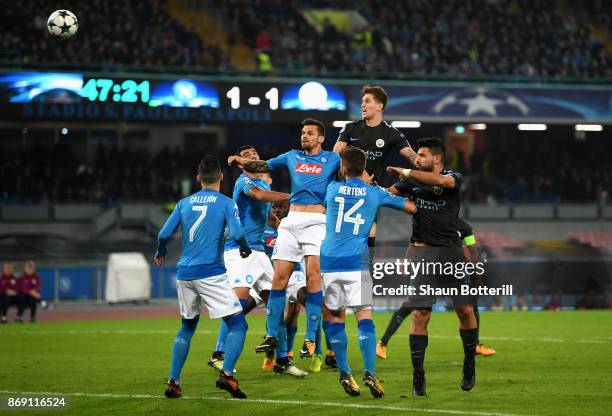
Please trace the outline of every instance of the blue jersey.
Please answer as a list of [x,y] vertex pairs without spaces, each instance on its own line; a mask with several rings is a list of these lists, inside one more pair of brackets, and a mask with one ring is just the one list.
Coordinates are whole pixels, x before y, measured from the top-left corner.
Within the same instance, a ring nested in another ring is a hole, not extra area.
[[239,218],[238,208],[231,199],[214,190],[202,190],[179,201],[175,208],[160,231],[158,237],[158,249],[155,257],[164,257],[167,253],[167,243],[180,224],[182,235],[182,254],[177,266],[177,280],[193,280],[222,274],[226,272],[223,260],[224,232],[227,226],[232,237],[239,242],[241,248],[245,251],[250,252]]
[[[269,184],[265,180],[250,177],[242,173],[236,181],[233,192],[233,199],[238,208],[241,223],[244,229],[249,246],[254,250],[260,251],[264,251],[265,247],[264,232],[268,219],[268,215],[273,205],[269,202],[258,201],[250,197],[248,193],[251,188],[256,187],[269,191],[271,189]],[[238,248],[239,246],[233,238],[228,238],[225,245],[225,250]]]
[[368,269],[368,259],[367,240],[371,228],[376,218],[379,207],[385,206],[400,210],[404,210],[405,202],[403,198],[391,195],[381,187],[369,185],[357,178],[352,178],[345,182],[333,182],[328,186],[325,199],[326,205],[326,235],[321,247],[320,266],[322,272],[357,271]]
[[264,231],[265,247],[265,251],[267,255],[271,258],[274,248],[276,244],[276,240],[278,233],[276,229],[268,225],[267,224]]
[[324,203],[325,192],[328,184],[335,179],[337,172],[340,167],[340,156],[336,153],[322,150],[318,155],[308,155],[304,151],[292,150],[267,161],[268,167],[272,170],[280,168],[286,168],[291,178],[291,197],[289,201],[291,204],[302,205],[315,205]]

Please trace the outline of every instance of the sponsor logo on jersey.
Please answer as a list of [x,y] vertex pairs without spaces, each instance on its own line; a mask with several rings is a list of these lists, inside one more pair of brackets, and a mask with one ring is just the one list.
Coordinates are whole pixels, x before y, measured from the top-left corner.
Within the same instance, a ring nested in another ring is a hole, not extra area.
[[314,314],[310,314],[309,317],[310,321],[314,321],[312,322],[319,320],[318,315]]
[[266,240],[266,245],[269,247],[275,247],[276,243],[276,237],[268,237]]
[[382,139],[378,139],[377,141],[376,139],[376,145],[379,149],[380,148],[384,147],[385,143],[386,142]]
[[248,284],[252,284],[253,283],[253,279],[252,275],[247,275],[246,277],[246,281]]
[[438,210],[446,205],[446,201],[442,200],[432,201],[417,197],[414,202],[418,209],[421,209],[433,211],[438,211]]
[[319,175],[321,174],[323,169],[322,165],[318,164],[300,163],[298,163],[295,170],[296,173],[299,173],[315,175]]
[[359,137],[355,138],[351,137],[350,140],[351,141],[358,141],[359,139]]
[[383,152],[379,151],[372,151],[368,150],[367,152],[366,150],[366,154],[368,158],[368,159],[373,160],[383,156]]

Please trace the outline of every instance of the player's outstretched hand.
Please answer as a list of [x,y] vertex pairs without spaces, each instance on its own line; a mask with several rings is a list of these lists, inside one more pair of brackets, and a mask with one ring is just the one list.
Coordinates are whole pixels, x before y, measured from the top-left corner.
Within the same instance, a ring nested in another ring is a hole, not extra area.
[[227,162],[229,166],[232,166],[237,159],[237,157],[236,155],[232,155],[228,157]]
[[390,173],[394,173],[401,176],[402,174],[403,168],[397,167],[389,166],[385,169]]
[[164,257],[156,257],[154,260],[154,261],[157,266],[161,266],[162,265],[164,261]]
[[240,254],[241,258],[247,258],[252,252],[252,250],[250,248],[247,250],[240,249]]

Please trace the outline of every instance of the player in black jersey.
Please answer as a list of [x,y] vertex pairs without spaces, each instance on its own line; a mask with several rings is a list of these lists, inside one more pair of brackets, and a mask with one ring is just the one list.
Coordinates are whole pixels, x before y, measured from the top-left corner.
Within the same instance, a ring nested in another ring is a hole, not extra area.
[[[412,262],[420,262],[424,265],[411,282],[418,292],[410,298],[413,311],[410,332],[410,345],[413,370],[413,395],[422,396],[426,394],[424,364],[425,351],[428,343],[427,327],[431,316],[431,306],[435,303],[437,294],[422,290],[432,288],[446,290],[452,289],[458,290],[462,282],[458,272],[451,273],[436,271],[439,264],[445,265],[451,263],[453,271],[458,271],[462,262],[465,268],[465,262],[457,230],[457,223],[460,204],[460,186],[463,178],[459,173],[444,169],[445,148],[441,140],[436,138],[418,140],[418,156],[415,161],[416,170],[390,167],[386,170],[402,175],[406,179],[397,183],[393,186],[399,193],[410,195],[418,208],[413,218],[417,238],[414,242],[415,249],[411,258]],[[461,388],[467,392],[475,386],[475,356],[477,341],[477,325],[473,309],[469,302],[469,297],[453,296],[455,302],[454,307],[460,322],[459,328],[464,350],[464,359]]]
[[[381,184],[385,168],[385,163],[390,152],[395,149],[414,165],[417,155],[411,147],[404,134],[383,120],[383,113],[387,103],[388,97],[382,86],[366,85],[361,90],[362,102],[361,100],[362,120],[351,122],[343,127],[332,151],[339,153],[348,145],[360,148],[367,154],[366,171],[375,182]],[[376,223],[371,230],[368,240],[368,247],[374,247],[375,243]]]
[[376,182],[380,182],[385,171],[385,163],[391,151],[395,149],[413,164],[417,156],[404,135],[398,130],[383,120],[383,112],[386,107],[388,98],[384,89],[379,86],[366,85],[361,89],[362,100],[361,104],[362,120],[351,122],[345,125],[342,129],[332,151],[340,153],[348,144],[361,149],[367,154],[366,170]]
[[[412,313],[412,307],[408,302],[404,302],[393,314],[382,337],[376,347],[376,356],[382,359],[387,359],[387,346],[391,338],[399,328],[403,322]],[[473,232],[472,226],[466,221],[459,218],[457,222],[457,229],[460,234],[460,238],[463,243],[463,247],[464,255],[468,261],[475,264],[478,260],[478,253],[476,247],[476,238]],[[476,355],[489,356],[496,354],[495,350],[481,344],[478,336],[476,351]],[[415,248],[413,244],[414,241],[420,241],[419,237],[413,234],[410,244],[406,252],[406,258],[410,258],[414,252]],[[480,320],[477,303],[477,298],[473,297],[472,304],[478,327],[480,330]],[[392,187],[388,190],[393,194],[400,195],[395,187]],[[480,283],[472,281],[472,285]]]

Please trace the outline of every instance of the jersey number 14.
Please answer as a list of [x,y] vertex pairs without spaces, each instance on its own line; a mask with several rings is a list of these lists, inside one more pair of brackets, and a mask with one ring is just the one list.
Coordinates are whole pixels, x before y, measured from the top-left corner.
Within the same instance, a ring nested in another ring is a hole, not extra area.
[[339,203],[337,220],[335,230],[336,234],[341,232],[342,222],[345,222],[354,224],[353,229],[353,235],[358,235],[360,224],[365,224],[365,220],[362,219],[362,215],[358,213],[357,215],[353,216],[354,213],[364,204],[364,200],[360,199],[344,214],[345,198],[343,197],[335,197],[334,201]]

